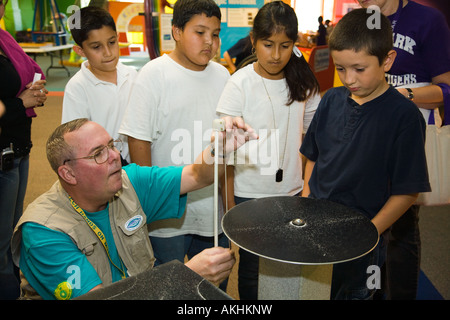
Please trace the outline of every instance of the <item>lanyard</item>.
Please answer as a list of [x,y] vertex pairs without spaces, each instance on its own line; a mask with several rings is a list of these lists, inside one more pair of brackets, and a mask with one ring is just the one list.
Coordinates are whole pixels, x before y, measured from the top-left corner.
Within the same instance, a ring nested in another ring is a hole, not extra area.
[[121,263],[122,268],[119,268],[112,260],[110,256],[109,251],[108,245],[106,241],[106,238],[101,230],[97,227],[95,223],[88,218],[85,213],[84,210],[79,207],[69,195],[69,199],[72,206],[85,220],[88,225],[97,236],[103,245],[103,246],[112,265],[118,269],[120,271],[122,279],[125,279],[126,277],[123,267],[122,260]]

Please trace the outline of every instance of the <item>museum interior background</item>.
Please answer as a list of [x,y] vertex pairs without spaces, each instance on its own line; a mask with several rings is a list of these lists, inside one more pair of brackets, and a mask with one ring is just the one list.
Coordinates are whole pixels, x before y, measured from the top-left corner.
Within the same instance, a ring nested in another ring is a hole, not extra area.
[[[66,28],[76,7],[91,5],[104,6],[115,19],[119,36],[121,61],[134,67],[138,70],[148,61],[172,50],[174,45],[171,33],[171,20],[172,8],[176,0],[107,1],[94,0],[9,0],[0,27],[11,33],[21,45],[38,63],[47,74],[47,88],[50,92],[45,108],[37,108],[38,117],[33,120],[32,134],[34,146],[31,153],[30,174],[25,204],[27,205],[51,186],[56,178],[47,161],[45,154],[45,142],[48,136],[60,122],[62,100],[65,83],[77,72],[82,61],[71,49],[73,42]],[[450,279],[448,270],[450,269],[450,238],[448,234],[450,227],[450,209],[447,205],[440,207],[427,207],[421,210],[422,256],[422,270],[418,298],[434,300],[450,299]],[[331,87],[340,85],[327,46],[316,46],[315,41],[319,15],[335,24],[349,10],[358,6],[355,0],[283,0],[294,8],[298,16],[299,24],[299,40],[297,45],[303,53],[319,81],[322,94]],[[221,36],[221,45],[215,59],[227,67],[222,54],[241,38],[248,34],[257,11],[264,4],[265,0],[216,0],[222,11]],[[449,0],[413,0],[436,8],[445,14],[450,25]],[[236,278],[237,270],[233,270],[227,294],[233,297],[237,297]]]

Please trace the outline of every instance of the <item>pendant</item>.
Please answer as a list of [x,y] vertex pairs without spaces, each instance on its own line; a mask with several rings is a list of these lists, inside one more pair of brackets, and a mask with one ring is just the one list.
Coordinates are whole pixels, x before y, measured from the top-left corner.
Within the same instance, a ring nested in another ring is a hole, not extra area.
[[283,179],[283,171],[281,168],[277,170],[276,175],[276,182],[281,182]]

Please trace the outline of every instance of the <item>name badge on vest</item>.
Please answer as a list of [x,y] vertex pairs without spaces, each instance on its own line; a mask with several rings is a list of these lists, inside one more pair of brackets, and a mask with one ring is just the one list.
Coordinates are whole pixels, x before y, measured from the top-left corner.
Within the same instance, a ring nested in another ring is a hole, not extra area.
[[144,220],[142,215],[136,215],[128,220],[125,224],[124,226],[127,231],[133,231],[139,228]]

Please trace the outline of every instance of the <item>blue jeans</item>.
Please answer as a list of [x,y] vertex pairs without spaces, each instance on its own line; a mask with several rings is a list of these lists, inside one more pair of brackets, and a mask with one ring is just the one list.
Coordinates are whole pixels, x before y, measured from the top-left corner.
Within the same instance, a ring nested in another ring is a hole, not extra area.
[[[178,260],[184,264],[184,258],[187,254],[188,259],[190,259],[205,249],[214,247],[214,237],[205,237],[197,235],[189,234],[187,235],[183,235],[165,238],[150,236],[150,240],[153,248],[156,260],[155,262],[155,266],[174,260]],[[218,241],[219,247],[229,248],[229,240],[223,233],[219,235]],[[219,286],[224,292],[226,290],[228,280],[226,279]]]
[[16,275],[17,269],[15,269],[12,261],[10,243],[14,228],[23,212],[23,204],[28,180],[29,162],[29,154],[23,157],[15,159],[13,169],[6,171],[0,171],[0,299],[14,299],[18,297],[19,283]]
[[[369,253],[357,259],[346,262],[334,264],[333,269],[331,291],[331,300],[372,300],[377,289],[373,288],[369,288],[368,283],[369,278],[373,275],[379,277],[378,281],[381,287],[382,284],[381,273],[381,266],[384,264],[386,255],[386,249],[384,236],[382,235],[377,246]],[[371,266],[376,266],[378,271],[377,274],[373,273],[372,269],[367,269]]]
[[389,235],[389,241],[387,247],[387,257],[385,265],[385,270],[386,281],[384,293],[385,293],[385,298],[393,300],[412,300],[416,299],[420,269],[420,264],[421,244],[419,226],[419,212],[420,206],[413,205],[395,222],[391,228]]
[[[259,263],[259,256],[249,252],[243,249],[239,248],[239,256],[238,279],[238,288],[239,296],[240,300],[257,300],[258,296]],[[236,206],[237,205],[244,202],[253,199],[249,198],[245,198],[234,196]]]

